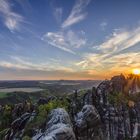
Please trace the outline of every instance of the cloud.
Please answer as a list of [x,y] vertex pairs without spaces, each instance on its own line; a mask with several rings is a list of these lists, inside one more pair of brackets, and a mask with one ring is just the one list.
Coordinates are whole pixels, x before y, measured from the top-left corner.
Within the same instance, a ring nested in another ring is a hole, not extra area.
[[50,71],[61,71],[70,72],[74,72],[74,70],[72,68],[66,67],[62,65],[60,65],[56,59],[54,62],[54,58],[52,61],[50,58],[50,62],[46,63],[36,63],[32,62],[26,58],[27,59],[15,56],[11,56],[10,59],[11,57],[11,61],[0,61],[0,66],[6,68],[10,69],[23,70],[34,70],[42,72],[45,71],[43,72],[47,71],[45,72]]
[[[133,47],[139,43],[140,43],[140,27],[134,28],[136,29],[125,31],[127,30],[122,30],[118,32],[114,31],[112,36],[106,39],[105,42],[101,43],[100,45],[94,46],[94,49],[98,50],[98,53],[85,53],[81,56],[84,58],[80,61],[75,62],[75,66],[80,67],[83,71],[87,71],[90,74],[95,74],[108,75],[122,73],[129,73],[132,68],[140,67],[139,61],[140,57],[140,52],[133,51],[132,47]],[[131,51],[128,51],[126,50],[130,48],[131,46]]]
[[[86,7],[87,7],[90,2],[90,0],[76,0],[76,2],[71,11],[70,14],[66,20],[62,23],[60,31],[54,32],[47,32],[46,34],[42,35],[44,36],[40,39],[46,42],[52,46],[53,46],[62,50],[66,52],[68,52],[72,54],[76,54],[74,50],[80,48],[85,45],[87,40],[84,38],[85,34],[84,31],[81,31],[77,33],[69,29],[65,29],[68,27],[84,19],[85,18],[87,13],[84,11]],[[60,7],[56,8],[53,8],[54,13],[53,14],[56,19],[59,24],[61,22],[63,9]]]
[[21,22],[23,22],[23,17],[12,10],[11,7],[10,3],[6,0],[0,0],[0,15],[3,17],[5,26],[12,32],[19,29]]
[[62,17],[63,9],[60,7],[56,7],[58,8],[54,8],[53,13],[55,18],[58,23],[61,23],[62,19]]
[[109,54],[117,53],[125,49],[129,49],[128,48],[135,45],[140,42],[140,27],[134,29],[133,30],[127,31],[121,31],[118,33],[119,32],[114,32],[112,36],[103,43],[99,45],[96,46],[97,49],[102,51],[104,53],[111,53]]
[[37,80],[45,79],[43,80],[49,79],[53,80],[68,79],[87,79],[87,78],[91,79],[91,75],[88,74],[87,71],[81,71],[74,69],[70,68],[72,67],[67,67],[60,64],[61,63],[55,63],[54,65],[54,62],[59,62],[56,60],[50,63],[34,63],[30,61],[26,58],[23,58],[15,56],[11,56],[11,57],[10,61],[0,61],[0,71],[1,71],[0,75],[1,79],[5,79],[9,80],[11,79],[28,80]]
[[25,12],[28,14],[31,12],[32,12],[33,9],[31,5],[29,0],[15,0],[21,7],[24,11]]
[[73,50],[81,47],[85,45],[86,43],[86,39],[84,38],[82,33],[81,32],[76,34],[76,33],[71,30],[67,30],[69,31],[52,32],[49,32],[44,35],[42,39],[43,40],[47,42],[49,44],[62,50],[70,53],[75,54],[75,52]]
[[84,70],[94,69],[103,68],[103,62],[106,56],[104,53],[104,55],[100,54],[92,53],[86,53],[88,54],[84,54],[83,59],[83,60],[74,64],[77,66],[79,66]]
[[95,75],[103,77],[107,76],[109,78],[111,75],[123,73],[126,74],[130,73],[133,68],[137,68],[140,67],[139,61],[140,57],[140,53],[135,53],[131,52],[133,53],[128,53],[115,55],[110,57],[107,59],[106,60],[106,55],[94,54],[87,54],[83,60],[79,62],[75,63],[75,65],[81,68],[81,70],[86,71],[87,73],[91,75]]
[[102,31],[103,30],[104,31],[108,24],[108,23],[104,21],[104,23],[103,21],[100,25]]
[[67,19],[63,22],[62,27],[62,28],[66,28],[73,25],[74,24],[78,23],[79,22],[84,19],[85,19],[85,18],[87,14],[88,13],[84,12],[85,8],[87,7],[90,2],[90,0],[76,0],[76,2],[72,9],[71,13],[70,14]]

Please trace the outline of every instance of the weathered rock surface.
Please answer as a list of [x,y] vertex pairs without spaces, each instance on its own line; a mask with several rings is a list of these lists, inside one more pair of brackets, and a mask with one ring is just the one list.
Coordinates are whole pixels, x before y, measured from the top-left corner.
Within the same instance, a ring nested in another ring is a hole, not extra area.
[[112,77],[111,82],[114,93],[115,92],[120,93],[118,92],[123,92],[124,91],[124,87],[127,82],[124,76],[124,75],[121,74],[121,75],[116,76]]
[[107,96],[112,90],[111,82],[107,80],[106,80],[102,82],[101,82],[97,88],[97,92],[98,102],[99,105],[103,106],[107,105],[108,102],[107,97]]
[[39,138],[34,137],[34,139],[43,140],[76,140],[75,135],[73,131],[71,122],[68,114],[64,109],[60,108],[52,110],[48,118],[49,119],[47,124],[46,126],[46,130],[44,134]]
[[101,122],[100,117],[96,109],[93,105],[85,105],[80,112],[76,115],[75,120],[76,123],[75,124],[77,135],[79,140],[92,140],[97,139],[97,136],[99,140],[102,140],[103,138],[101,127]]
[[26,113],[24,114],[20,117],[13,121],[10,128],[7,133],[5,137],[6,140],[10,140],[15,139],[17,134],[23,130],[25,126],[29,119],[30,119],[31,115],[30,113]]

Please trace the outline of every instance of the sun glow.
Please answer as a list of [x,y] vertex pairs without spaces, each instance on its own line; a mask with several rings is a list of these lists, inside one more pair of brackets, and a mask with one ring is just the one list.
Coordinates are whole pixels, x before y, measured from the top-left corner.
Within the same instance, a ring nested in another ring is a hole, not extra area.
[[140,75],[140,69],[134,69],[133,68],[132,73],[136,75]]

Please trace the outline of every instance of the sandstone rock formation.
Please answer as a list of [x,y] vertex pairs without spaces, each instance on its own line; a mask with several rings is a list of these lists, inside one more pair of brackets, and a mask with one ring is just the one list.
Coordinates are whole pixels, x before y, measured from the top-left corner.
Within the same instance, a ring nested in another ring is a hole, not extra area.
[[93,139],[103,140],[103,136],[101,128],[101,122],[100,117],[96,109],[93,105],[85,105],[80,112],[76,115],[75,120],[76,123],[75,124],[77,135],[78,139],[81,140],[95,140]]
[[75,135],[72,128],[72,124],[68,114],[64,109],[60,108],[52,110],[48,118],[48,122],[46,126],[46,130],[44,134],[42,134],[41,138],[39,135],[39,138],[35,137],[32,139],[36,140],[34,139],[43,140],[76,140]]

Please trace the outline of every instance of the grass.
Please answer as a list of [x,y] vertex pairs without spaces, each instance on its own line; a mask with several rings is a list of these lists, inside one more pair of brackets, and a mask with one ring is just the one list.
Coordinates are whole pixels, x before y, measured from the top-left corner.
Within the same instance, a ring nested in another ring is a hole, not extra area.
[[5,92],[0,92],[0,98],[4,98],[8,96],[9,95]]
[[42,91],[44,89],[39,88],[35,88],[33,87],[31,88],[6,88],[0,89],[0,93],[3,92],[1,93],[5,92],[3,93],[7,92],[5,93],[19,92],[25,92],[29,93]]

